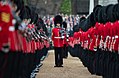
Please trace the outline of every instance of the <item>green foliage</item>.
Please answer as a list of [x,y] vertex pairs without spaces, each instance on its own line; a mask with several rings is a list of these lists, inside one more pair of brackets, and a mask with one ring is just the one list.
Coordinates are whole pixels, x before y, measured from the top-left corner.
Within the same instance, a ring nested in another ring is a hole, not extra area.
[[28,0],[23,0],[25,5],[27,5]]
[[71,14],[71,0],[63,0],[63,1],[60,8],[60,12],[66,14]]

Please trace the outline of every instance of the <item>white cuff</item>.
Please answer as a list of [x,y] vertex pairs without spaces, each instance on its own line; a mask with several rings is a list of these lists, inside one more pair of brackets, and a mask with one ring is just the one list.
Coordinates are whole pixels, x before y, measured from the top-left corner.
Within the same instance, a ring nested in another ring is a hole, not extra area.
[[63,35],[61,38],[65,38]]
[[9,29],[9,31],[15,31],[15,30],[14,26],[10,26]]
[[12,21],[13,26],[16,22],[16,20],[14,18]]

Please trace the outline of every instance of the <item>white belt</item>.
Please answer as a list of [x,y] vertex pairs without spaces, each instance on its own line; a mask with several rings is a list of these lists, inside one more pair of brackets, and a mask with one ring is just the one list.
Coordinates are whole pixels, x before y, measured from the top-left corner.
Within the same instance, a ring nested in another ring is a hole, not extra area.
[[57,39],[63,38],[61,37],[53,37]]
[[[9,29],[9,31],[15,31],[15,30],[14,26],[10,26]],[[0,31],[2,31],[2,27],[0,25]]]
[[115,37],[116,38],[118,38],[117,34]]
[[114,37],[111,38],[114,39]]
[[14,18],[12,21],[13,26],[15,23],[16,25],[16,20]]
[[108,39],[110,36],[107,36]]

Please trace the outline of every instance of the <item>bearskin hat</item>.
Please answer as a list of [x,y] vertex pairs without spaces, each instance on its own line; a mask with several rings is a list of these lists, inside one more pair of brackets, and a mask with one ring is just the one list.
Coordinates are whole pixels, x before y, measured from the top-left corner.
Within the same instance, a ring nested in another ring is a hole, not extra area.
[[25,7],[24,8],[20,13],[19,15],[22,21],[24,19],[29,19],[28,9]]
[[80,27],[78,26],[80,25],[75,25],[73,28],[74,33],[75,32],[78,32]]
[[61,16],[60,15],[56,15],[54,19],[54,23],[56,27],[56,23],[57,25],[59,23],[61,26],[63,21],[63,20]]
[[81,16],[80,20],[78,21],[80,22],[86,19],[86,17],[85,16]]
[[108,7],[106,11],[107,11],[107,17],[108,21],[113,22],[117,21],[116,20],[114,17],[114,15],[116,15],[114,12],[114,6],[115,5],[111,4],[106,7]]
[[98,16],[99,12],[102,7],[101,5],[96,5],[98,6],[94,7],[93,11],[94,15],[94,20],[97,21],[98,21]]

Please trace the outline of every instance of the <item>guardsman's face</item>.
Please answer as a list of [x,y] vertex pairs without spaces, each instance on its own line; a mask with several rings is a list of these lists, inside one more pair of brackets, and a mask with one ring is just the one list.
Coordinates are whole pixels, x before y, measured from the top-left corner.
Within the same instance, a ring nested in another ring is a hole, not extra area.
[[15,12],[17,9],[17,5],[16,4],[12,2],[11,9],[11,10]]
[[55,24],[58,26],[56,27],[60,27],[60,23]]

